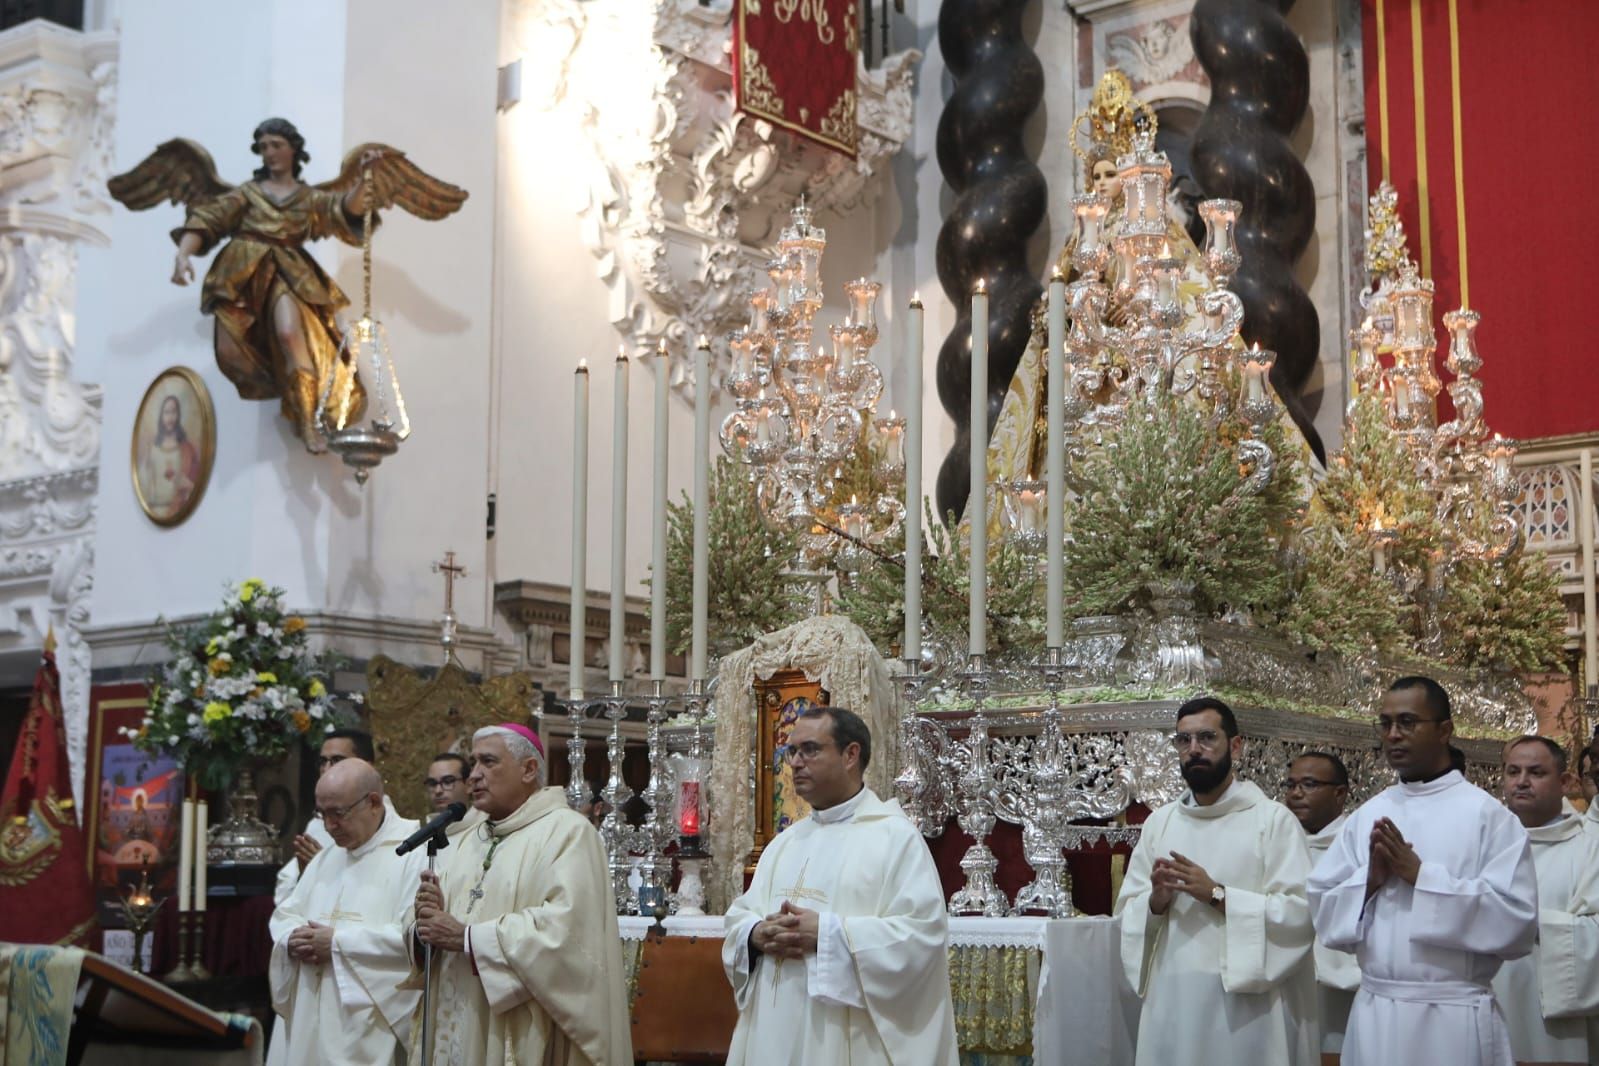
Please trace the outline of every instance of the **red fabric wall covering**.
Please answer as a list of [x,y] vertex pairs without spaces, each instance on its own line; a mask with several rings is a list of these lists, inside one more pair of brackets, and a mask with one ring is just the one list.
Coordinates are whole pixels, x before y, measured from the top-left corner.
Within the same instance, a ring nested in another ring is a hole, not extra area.
[[[1466,303],[1484,316],[1478,335],[1488,421],[1494,430],[1519,440],[1599,430],[1599,347],[1590,328],[1596,228],[1589,220],[1599,183],[1599,143],[1593,117],[1599,110],[1599,70],[1591,50],[1599,35],[1599,4],[1589,0],[1363,0],[1366,116],[1371,189],[1386,176],[1396,188],[1413,257],[1436,282],[1438,314]],[[1439,364],[1447,354],[1447,339],[1440,326]]]

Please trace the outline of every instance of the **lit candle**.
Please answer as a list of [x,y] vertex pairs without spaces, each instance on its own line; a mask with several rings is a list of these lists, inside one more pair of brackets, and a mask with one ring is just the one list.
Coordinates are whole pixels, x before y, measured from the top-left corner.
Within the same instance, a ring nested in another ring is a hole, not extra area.
[[909,396],[906,430],[905,463],[905,536],[904,597],[905,631],[902,654],[906,660],[920,661],[922,533],[922,396],[923,323],[924,309],[918,295],[913,295],[909,308],[908,321],[910,335],[906,363],[906,385]]
[[201,799],[196,806],[194,835],[195,841],[193,906],[195,910],[204,911],[206,907],[208,867],[207,863],[208,847],[208,802]]
[[1046,431],[1046,493],[1048,510],[1046,557],[1046,643],[1051,649],[1064,646],[1064,442],[1065,370],[1064,353],[1065,313],[1064,309],[1065,277],[1057,270],[1051,278],[1048,290],[1047,321],[1047,373],[1048,385]]
[[569,699],[583,700],[586,620],[586,556],[587,514],[589,384],[586,360],[580,360],[574,376],[574,460],[571,525],[571,553],[572,557],[569,620],[570,641],[569,666]]
[[966,511],[969,521],[970,558],[969,563],[970,591],[969,602],[969,655],[976,656],[986,655],[986,491],[988,328],[989,297],[984,282],[979,279],[972,295],[969,424],[970,430],[969,475],[970,489]]
[[654,403],[654,460],[652,514],[651,617],[651,647],[650,678],[661,682],[665,677],[666,634],[666,560],[668,493],[667,480],[669,438],[668,434],[670,357],[664,338],[657,346]]
[[701,831],[700,805],[701,783],[696,780],[682,780],[679,786],[679,832],[682,837],[698,837]]
[[1264,397],[1263,367],[1259,359],[1261,349],[1258,342],[1252,345],[1248,353],[1245,365],[1246,385],[1246,400],[1251,403],[1259,403]]
[[695,387],[693,509],[692,638],[691,680],[705,681],[707,670],[708,620],[708,548],[710,393],[710,352],[708,339],[702,335],[699,339],[694,356]]
[[191,890],[193,875],[195,805],[192,799],[184,799],[182,807],[180,829],[180,846],[178,888],[178,910],[182,912],[190,910]]
[[1402,424],[1409,421],[1411,403],[1410,391],[1407,380],[1402,377],[1395,377],[1393,383],[1393,392],[1395,419]]
[[625,616],[627,475],[630,365],[624,349],[619,348],[617,359],[613,413],[613,455],[611,573],[609,681],[619,682],[625,679]]

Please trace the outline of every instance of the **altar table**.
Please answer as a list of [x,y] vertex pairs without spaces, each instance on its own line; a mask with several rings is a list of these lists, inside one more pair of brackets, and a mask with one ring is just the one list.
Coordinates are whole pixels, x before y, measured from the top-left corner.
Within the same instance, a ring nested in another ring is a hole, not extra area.
[[[1056,920],[1040,918],[951,918],[950,979],[963,1063],[991,1065],[1030,1061],[1037,1066],[1129,1066],[1133,1061],[1140,1002],[1125,980],[1119,957],[1119,920],[1102,916]],[[722,940],[722,916],[672,917],[665,919],[667,935]],[[652,924],[650,918],[626,916],[619,919],[631,989],[641,941]]]

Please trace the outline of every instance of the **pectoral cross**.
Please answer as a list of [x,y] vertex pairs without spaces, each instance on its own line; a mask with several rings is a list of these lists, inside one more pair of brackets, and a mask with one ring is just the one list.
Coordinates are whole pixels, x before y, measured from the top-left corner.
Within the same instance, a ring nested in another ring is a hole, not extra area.
[[455,643],[457,621],[453,609],[453,583],[456,578],[465,576],[467,572],[465,567],[456,564],[453,550],[446,551],[444,561],[432,563],[433,572],[444,574],[445,584],[445,606],[443,619],[441,625],[441,643],[445,650],[446,664],[453,656],[453,648]]
[[466,913],[470,914],[474,908],[476,903],[481,899],[484,894],[480,883],[469,891],[469,901]]

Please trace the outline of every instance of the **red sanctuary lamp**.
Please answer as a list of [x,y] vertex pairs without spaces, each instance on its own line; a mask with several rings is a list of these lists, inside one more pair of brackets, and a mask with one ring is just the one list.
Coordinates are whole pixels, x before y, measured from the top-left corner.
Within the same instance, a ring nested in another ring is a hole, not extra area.
[[702,848],[701,836],[704,819],[704,794],[701,781],[691,778],[686,778],[678,782],[677,803],[677,822],[679,833],[679,855],[686,858],[700,858],[706,855]]

